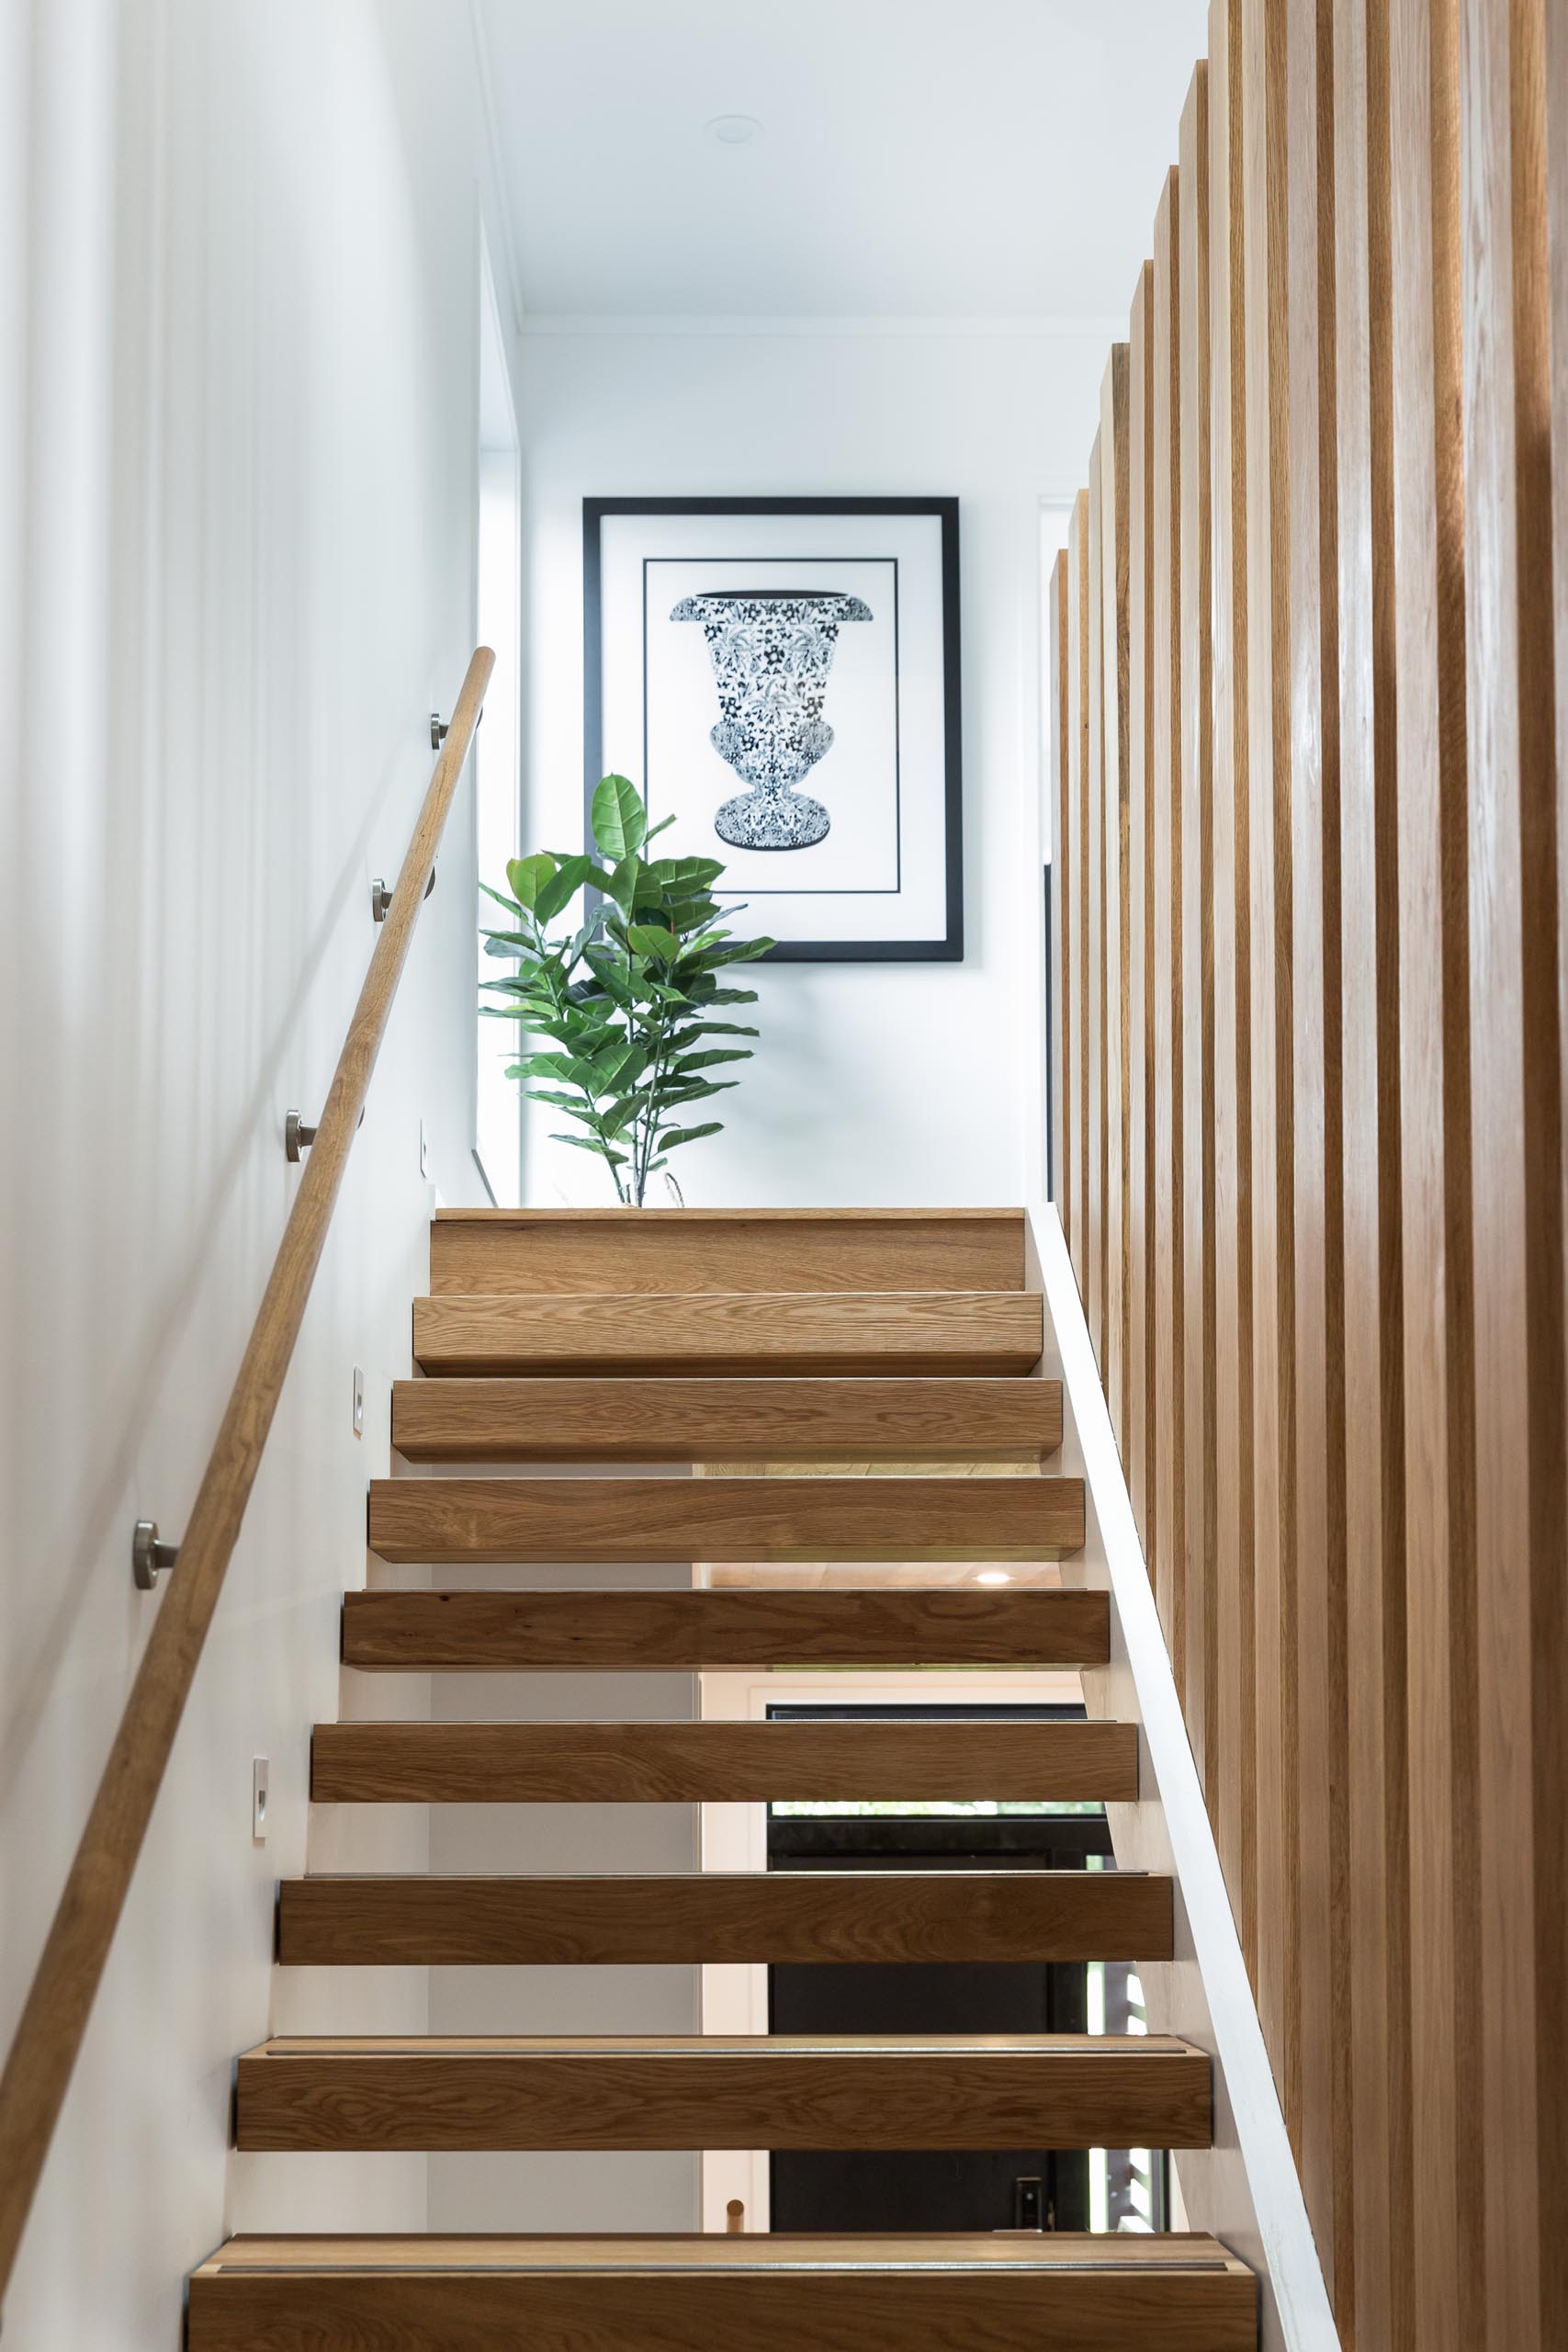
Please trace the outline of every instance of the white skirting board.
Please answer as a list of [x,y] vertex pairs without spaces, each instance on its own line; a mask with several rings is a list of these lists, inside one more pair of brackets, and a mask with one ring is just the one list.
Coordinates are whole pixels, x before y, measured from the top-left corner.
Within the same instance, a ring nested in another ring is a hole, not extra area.
[[1043,1374],[1063,1381],[1065,1438],[1055,1467],[1086,1482],[1086,1544],[1082,1555],[1063,1565],[1066,1580],[1112,1594],[1110,1668],[1083,1676],[1089,1711],[1139,1723],[1142,1796],[1137,1804],[1108,1807],[1116,1858],[1122,1867],[1171,1871],[1177,1882],[1175,1960],[1142,1971],[1151,2030],[1181,2034],[1214,2055],[1214,2147],[1174,2157],[1190,2227],[1212,2232],[1258,2271],[1263,2291],[1263,2345],[1272,2352],[1339,2352],[1339,2342],[1246,1967],[1069,1256],[1055,1206],[1032,1208],[1031,1230],[1046,1306]]

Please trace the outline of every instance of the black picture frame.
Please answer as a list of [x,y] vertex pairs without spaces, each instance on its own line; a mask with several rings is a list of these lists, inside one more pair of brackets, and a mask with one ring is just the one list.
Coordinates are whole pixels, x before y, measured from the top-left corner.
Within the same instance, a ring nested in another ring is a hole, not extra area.
[[961,962],[964,956],[959,531],[959,500],[955,497],[587,497],[583,498],[584,840],[589,842],[588,814],[593,791],[604,773],[602,729],[604,667],[601,525],[606,516],[886,516],[936,518],[941,526],[945,854],[944,934],[921,940],[780,942],[761,962]]

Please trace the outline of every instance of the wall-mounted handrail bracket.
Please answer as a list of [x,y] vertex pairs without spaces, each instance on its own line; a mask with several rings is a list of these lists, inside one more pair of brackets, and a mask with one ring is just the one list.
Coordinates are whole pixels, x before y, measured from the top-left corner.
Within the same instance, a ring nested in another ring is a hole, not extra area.
[[[385,921],[392,904],[392,892],[382,877],[374,877],[371,886],[371,907],[374,922],[379,923]],[[436,869],[433,866],[423,895],[427,899],[435,888]]]
[[[431,748],[438,752],[449,729],[449,723],[442,719],[438,712],[432,711],[430,715],[430,731]],[[476,728],[482,723],[484,714],[481,707],[474,723]]]
[[[285,1141],[286,1158],[291,1163],[298,1163],[305,1151],[315,1142],[319,1132],[319,1125],[304,1124],[298,1110],[290,1108],[285,1115]],[[362,1106],[355,1127],[362,1125],[365,1114]]]
[[173,1568],[178,1557],[179,1545],[161,1540],[157,1521],[139,1519],[134,1524],[132,1545],[132,1570],[135,1586],[141,1590],[154,1590],[161,1571]]
[[[351,1018],[318,1129],[306,1129],[294,1111],[285,1135],[294,1159],[308,1141],[316,1143],[291,1200],[270,1274],[181,1540],[179,1571],[152,1621],[141,1666],[114,1738],[0,2077],[0,2296],[8,2280],[215,1607],[220,1593],[295,1348],[358,1122],[420,912],[416,884],[433,867],[494,664],[490,648],[472,655],[409,846]],[[149,1522],[145,1542],[157,1546],[157,1529]],[[154,1550],[148,1569],[167,1564]]]

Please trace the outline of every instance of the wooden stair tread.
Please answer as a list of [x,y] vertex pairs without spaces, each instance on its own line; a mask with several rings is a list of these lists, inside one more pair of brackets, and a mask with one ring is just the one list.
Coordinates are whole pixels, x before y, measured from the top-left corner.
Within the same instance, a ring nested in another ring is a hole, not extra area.
[[1070,1666],[1105,1664],[1109,1655],[1109,1603],[1104,1592],[961,1588],[785,1590],[716,1589],[659,1590],[356,1590],[344,1594],[342,1657],[350,1666],[369,1670],[543,1670],[637,1671],[825,1664],[874,1666],[987,1665]]
[[1022,1290],[1025,1277],[1025,1217],[1022,1209],[940,1210],[908,1209],[615,1209],[607,1210],[437,1210],[431,1230],[431,1283],[434,1293],[551,1293],[719,1291]]
[[371,1481],[367,1532],[371,1550],[392,1562],[600,1563],[794,1560],[1053,1559],[1082,1548],[1085,1504],[1081,1479],[1037,1476],[1013,1476],[615,1478],[583,1475],[551,1478],[395,1478]]
[[1211,2237],[999,2233],[993,2235],[848,2236],[245,2236],[229,2240],[190,2278],[188,2352],[320,2352],[348,2343],[395,2352],[688,2352],[741,2345],[756,2352],[1256,2352],[1257,2283],[1245,2266]]
[[894,1456],[1021,1459],[1053,1453],[1062,1439],[1061,1385],[1055,1379],[971,1376],[639,1377],[630,1372],[618,1376],[463,1377],[398,1381],[392,1390],[391,1442],[406,1458],[423,1460],[657,1461]]
[[372,2149],[943,2148],[1208,2146],[1212,2124],[1211,2066],[1207,2053],[1173,2037],[1043,2035],[922,2036],[277,2037],[242,2056],[236,2075],[236,2146],[244,2151]]
[[592,1372],[644,1374],[662,1369],[686,1373],[930,1371],[938,1374],[1024,1374],[1038,1362],[1043,1344],[1043,1302],[1036,1293],[967,1290],[916,1292],[717,1292],[601,1294],[435,1294],[414,1302],[414,1356],[427,1373]]
[[1171,1881],[1127,1871],[783,1871],[582,1877],[310,1876],[282,1883],[278,1956],[283,1965],[446,1964],[640,1964],[721,1962],[965,1962],[1170,1959],[1174,1948]]
[[314,1802],[478,1803],[803,1801],[1126,1801],[1137,1796],[1137,1727],[1111,1722],[908,1722],[465,1723],[351,1721],[317,1724],[312,1741],[311,1793]]
[[895,2062],[922,2057],[1035,2060],[1071,2058],[1107,2065],[1131,2055],[1156,2062],[1198,2058],[1207,2067],[1208,2054],[1178,2035],[1089,2035],[1059,2030],[975,2033],[784,2034],[707,2033],[619,2034],[274,2034],[243,2053],[241,2063],[302,2059],[487,2060],[491,2058],[555,2060],[645,2058],[651,2063],[743,2059],[784,2066],[804,2058],[833,2063],[857,2057]]
[[641,2275],[740,2270],[751,2274],[817,2268],[838,2271],[892,2266],[916,2276],[959,2267],[982,2271],[1087,2269],[1106,2272],[1201,2269],[1251,2278],[1247,2267],[1212,2236],[1195,2232],[1150,2234],[1005,2232],[985,2233],[846,2234],[486,2233],[466,2236],[434,2233],[241,2233],[226,2241],[193,2275],[205,2278],[223,2272],[286,2269],[310,2273],[346,2267],[422,2271],[433,2268],[589,2271],[613,2269]]

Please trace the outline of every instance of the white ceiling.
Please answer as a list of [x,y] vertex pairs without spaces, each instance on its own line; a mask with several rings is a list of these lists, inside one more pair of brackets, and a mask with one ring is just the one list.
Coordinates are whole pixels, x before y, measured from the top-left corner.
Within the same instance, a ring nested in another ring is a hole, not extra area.
[[[1205,0],[478,0],[491,61],[497,134],[524,306],[528,313],[1099,317],[1125,311],[1144,254],[1194,62],[1205,48]],[[754,144],[724,147],[704,132],[715,116],[755,116],[764,130]]]

